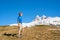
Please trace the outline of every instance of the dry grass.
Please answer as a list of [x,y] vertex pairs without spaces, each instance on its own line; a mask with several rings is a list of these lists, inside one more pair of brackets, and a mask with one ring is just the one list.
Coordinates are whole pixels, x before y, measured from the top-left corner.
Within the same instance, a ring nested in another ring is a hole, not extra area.
[[4,27],[0,27],[0,40],[60,40],[60,30],[47,30],[50,29],[60,29],[59,27],[51,26],[45,26],[41,25],[39,26],[28,28],[24,28],[24,32],[20,33],[23,35],[19,38],[17,38],[17,27],[10,27],[6,26]]

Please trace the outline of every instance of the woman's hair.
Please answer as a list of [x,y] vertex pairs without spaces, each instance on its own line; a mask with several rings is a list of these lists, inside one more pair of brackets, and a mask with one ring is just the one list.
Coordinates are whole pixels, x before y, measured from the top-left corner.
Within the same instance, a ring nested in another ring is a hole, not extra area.
[[23,15],[22,14],[22,12],[19,12],[19,16]]

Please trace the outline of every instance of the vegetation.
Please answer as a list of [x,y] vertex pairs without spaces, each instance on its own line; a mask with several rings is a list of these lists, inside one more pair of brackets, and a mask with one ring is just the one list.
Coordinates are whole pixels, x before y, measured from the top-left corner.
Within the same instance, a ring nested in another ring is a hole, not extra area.
[[[37,26],[28,28],[24,28],[24,32],[21,32],[21,34],[22,34],[20,38],[17,37],[17,27],[15,26],[9,27],[11,26],[2,26],[4,27],[0,26],[0,40],[60,40],[60,30],[57,29],[59,29],[60,29],[60,28],[55,26],[51,26],[39,25],[41,26]],[[56,29],[56,30],[54,30],[52,29]],[[50,29],[51,29],[51,30],[50,31]]]

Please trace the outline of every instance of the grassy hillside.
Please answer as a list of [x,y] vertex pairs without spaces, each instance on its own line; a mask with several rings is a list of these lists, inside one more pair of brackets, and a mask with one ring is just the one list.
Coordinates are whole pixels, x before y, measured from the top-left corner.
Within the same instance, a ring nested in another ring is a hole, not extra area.
[[0,30],[0,40],[60,40],[60,28],[59,27],[51,26],[46,26],[40,25],[42,26],[37,26],[28,28],[24,28],[24,32],[22,32],[22,35],[19,39],[17,36],[17,27],[16,26],[12,27],[6,26],[2,27],[1,25]]

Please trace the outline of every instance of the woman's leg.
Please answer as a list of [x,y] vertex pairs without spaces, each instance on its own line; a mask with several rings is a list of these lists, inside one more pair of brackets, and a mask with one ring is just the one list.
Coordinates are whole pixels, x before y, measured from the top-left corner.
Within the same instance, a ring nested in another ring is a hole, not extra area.
[[20,38],[20,23],[18,23],[18,35]]
[[24,32],[24,28],[23,28],[22,24],[20,24],[21,30],[20,30],[22,34]]

